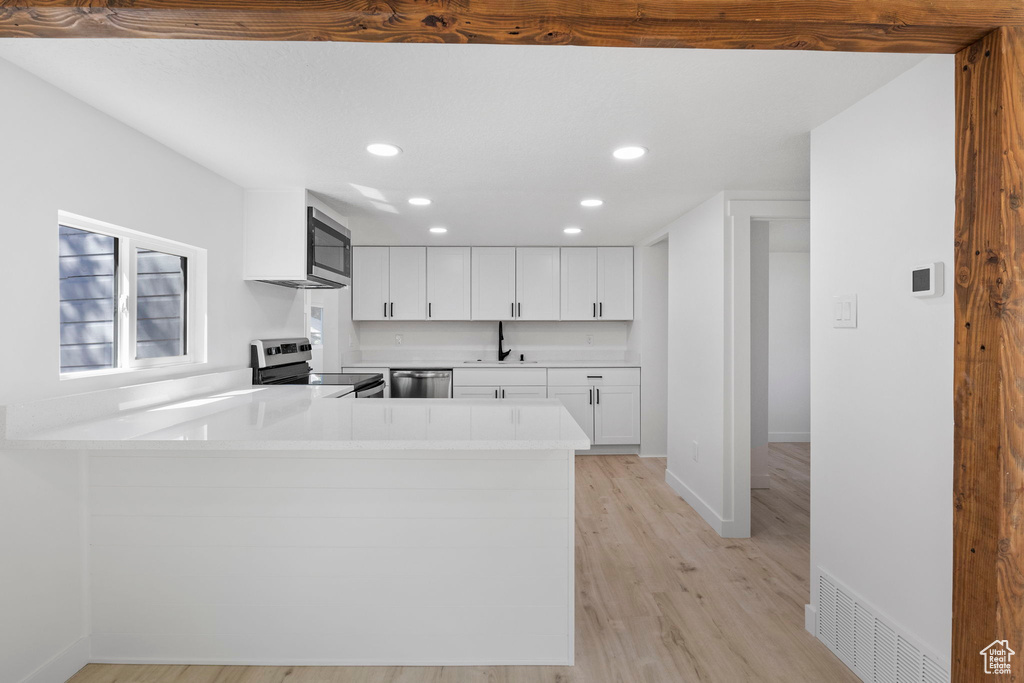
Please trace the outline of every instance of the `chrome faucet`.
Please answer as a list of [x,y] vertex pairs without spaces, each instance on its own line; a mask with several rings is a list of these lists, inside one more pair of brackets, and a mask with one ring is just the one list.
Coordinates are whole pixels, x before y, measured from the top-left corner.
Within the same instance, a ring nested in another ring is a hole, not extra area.
[[507,356],[511,353],[511,349],[504,351],[503,348],[504,344],[502,323],[503,322],[499,321],[498,332],[499,343],[498,344],[498,362],[504,361]]

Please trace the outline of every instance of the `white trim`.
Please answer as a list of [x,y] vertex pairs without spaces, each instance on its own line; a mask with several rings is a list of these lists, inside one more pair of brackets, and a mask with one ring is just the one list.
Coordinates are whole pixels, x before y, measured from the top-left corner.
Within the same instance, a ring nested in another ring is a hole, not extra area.
[[817,637],[817,607],[813,604],[805,604],[805,630]]
[[282,667],[305,666],[336,667],[359,666],[390,667],[450,667],[541,666],[574,666],[573,658],[561,659],[511,660],[457,660],[389,659],[385,660],[373,659],[272,659],[190,658],[163,657],[156,658],[95,657],[88,663],[101,664],[157,665],[184,666],[239,666]]
[[666,483],[685,501],[721,536],[725,536],[724,530],[726,523],[707,503],[670,470],[666,469]]
[[36,669],[18,683],[63,683],[70,678],[90,662],[90,637],[82,637]]
[[812,440],[810,432],[769,432],[769,442],[774,443],[808,443]]
[[666,459],[668,458],[667,454],[658,454],[644,453],[640,453],[637,457],[644,458],[661,458]]
[[752,220],[789,219],[810,219],[810,207],[806,195],[759,193],[746,193],[737,199],[735,193],[726,193],[725,236],[725,350],[723,494],[723,514],[729,515],[732,537],[750,537],[751,371],[750,262],[751,224]]
[[750,485],[752,489],[771,489],[771,478],[769,474],[759,475],[753,475],[752,473],[750,480]]
[[580,449],[575,452],[576,455],[639,455],[640,445],[593,445],[588,449]]

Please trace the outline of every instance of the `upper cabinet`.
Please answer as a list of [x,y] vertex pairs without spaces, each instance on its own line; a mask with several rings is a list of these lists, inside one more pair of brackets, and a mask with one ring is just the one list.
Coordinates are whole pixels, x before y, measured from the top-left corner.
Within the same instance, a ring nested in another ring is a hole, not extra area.
[[353,320],[513,320],[536,321],[576,320],[633,320],[633,249],[628,247],[559,248],[555,247],[406,247],[359,246],[353,248]]
[[558,247],[540,247],[536,248],[516,248],[516,320],[559,320],[560,257]]
[[426,247],[353,247],[353,270],[352,303],[353,320],[422,320],[426,318]]
[[427,247],[427,280],[426,285],[427,299],[427,320],[471,320],[471,255],[472,251],[470,247]]
[[505,247],[474,247],[472,251],[472,319],[477,320],[559,320],[559,249],[555,247],[521,248]]
[[353,247],[352,320],[383,320],[388,318],[388,305],[390,301],[390,247],[360,247]]
[[561,320],[633,320],[633,249],[629,247],[579,247],[561,249]]
[[472,252],[472,320],[512,320],[515,316],[516,282],[516,250],[512,247],[473,247]]

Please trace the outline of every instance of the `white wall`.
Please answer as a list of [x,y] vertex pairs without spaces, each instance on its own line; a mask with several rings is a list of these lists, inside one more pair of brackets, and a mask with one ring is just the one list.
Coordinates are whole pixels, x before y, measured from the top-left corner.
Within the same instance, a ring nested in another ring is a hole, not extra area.
[[[725,330],[725,228],[726,195],[719,193],[669,225],[668,284],[668,345],[667,380],[672,389],[668,394],[668,465],[665,479],[711,526],[721,528],[723,501]],[[692,459],[694,440],[698,443],[699,460]]]
[[[952,56],[933,56],[812,132],[811,376],[814,464],[811,474],[812,571],[821,566],[948,662],[951,638],[952,532],[953,357],[954,315],[951,274],[954,252],[954,64]],[[947,263],[946,296],[920,300],[909,295],[911,267],[934,260]],[[831,328],[831,296],[838,294],[858,294],[859,326],[855,330]]]
[[810,442],[810,254],[806,252],[773,252],[768,255],[768,422],[767,427],[769,440],[773,442]]
[[0,404],[77,393],[195,372],[197,368],[164,369],[95,378],[58,379],[59,325],[57,259],[57,211],[62,210],[208,249],[209,290],[208,363],[204,371],[248,364],[248,342],[252,337],[299,333],[302,328],[302,298],[295,290],[242,281],[242,190],[234,184],[10,64],[0,60],[0,82],[5,98],[0,113],[0,126],[18,134],[8,136],[0,163],[0,223],[5,247],[0,253],[0,287],[8,294],[0,302],[5,329],[31,333],[30,345],[19,334],[0,334],[0,356],[19,361],[5,366],[5,381],[0,386]]
[[667,453],[668,379],[667,375],[668,345],[668,240],[665,239],[652,245],[635,247],[635,274],[638,293],[635,302],[635,317],[630,334],[630,350],[641,359],[641,455],[647,457],[665,457]]
[[[444,360],[477,359],[496,359],[498,339],[498,323],[489,321],[362,321],[354,324],[352,330],[343,332],[355,335],[356,348],[346,349],[347,340],[342,340],[342,361],[439,359]],[[614,360],[626,358],[630,323],[619,321],[506,321],[503,325],[506,351],[510,347],[516,360],[521,353],[529,360]],[[396,335],[402,335],[402,344],[396,344]],[[592,335],[592,344],[587,343],[587,335]]]
[[751,334],[750,383],[751,418],[750,435],[751,444],[750,465],[750,488],[768,488],[770,484],[769,467],[770,453],[768,449],[769,437],[769,274],[769,239],[770,221],[751,221],[750,238],[750,321]]
[[[247,343],[252,337],[300,333],[302,326],[302,297],[294,290],[242,281],[242,189],[163,146],[0,59],[0,127],[9,132],[0,159],[0,289],[6,293],[0,300],[0,357],[4,358],[0,405],[83,392],[247,364]],[[209,361],[205,366],[121,374],[98,378],[59,380],[58,240],[57,211],[63,210],[208,249]],[[89,642],[79,640],[85,632],[83,587],[84,519],[81,507],[82,474],[78,457],[0,452],[0,554],[18,559],[15,563],[0,561],[0,679],[21,682],[42,666],[32,683],[62,682],[87,660]]]

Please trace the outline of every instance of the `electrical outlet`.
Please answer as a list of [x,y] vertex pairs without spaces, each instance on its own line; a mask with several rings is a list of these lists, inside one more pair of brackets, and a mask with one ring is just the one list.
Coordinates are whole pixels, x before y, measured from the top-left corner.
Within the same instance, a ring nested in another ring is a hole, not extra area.
[[593,334],[586,334],[586,344],[589,345],[593,345],[594,338]]
[[697,441],[693,439],[692,444],[692,458],[694,462],[699,462],[699,445]]
[[401,334],[396,334],[395,337],[395,344],[398,345],[402,345],[403,341],[403,335]]

